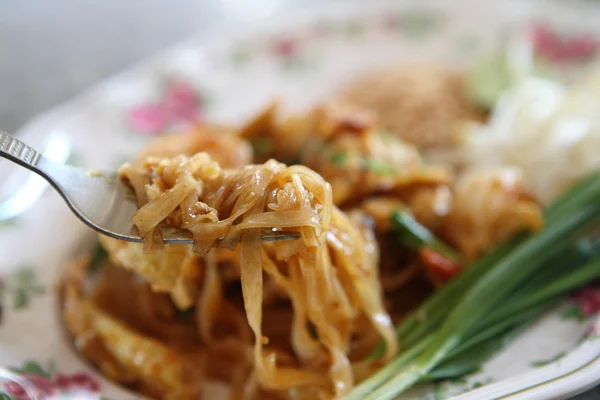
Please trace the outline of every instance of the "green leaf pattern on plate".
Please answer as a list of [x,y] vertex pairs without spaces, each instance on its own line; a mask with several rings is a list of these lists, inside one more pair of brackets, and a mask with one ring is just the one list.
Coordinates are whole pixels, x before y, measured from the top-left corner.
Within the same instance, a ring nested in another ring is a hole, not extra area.
[[48,366],[44,368],[39,362],[28,360],[23,363],[22,367],[16,368],[10,368],[13,372],[21,374],[29,374],[39,376],[46,378],[51,378],[56,371],[56,367],[53,361],[48,362]]
[[421,39],[434,33],[440,28],[443,21],[442,16],[431,11],[416,11],[411,13],[407,13],[403,15],[400,21],[400,30],[406,37],[414,39]]
[[0,289],[0,298],[3,304],[8,297],[13,309],[17,311],[25,309],[30,305],[32,297],[46,293],[46,289],[43,285],[39,283],[35,275],[34,268],[30,266],[23,266],[8,274],[3,280]]
[[431,10],[419,10],[417,11],[408,11],[375,16],[375,18],[360,18],[348,19],[337,23],[327,20],[319,20],[314,23],[313,27],[303,34],[293,38],[283,37],[263,39],[258,43],[240,43],[234,47],[228,57],[229,63],[234,67],[238,68],[247,65],[259,57],[264,56],[273,59],[286,70],[294,69],[305,69],[316,66],[309,52],[311,45],[320,43],[326,37],[346,37],[350,40],[370,34],[381,34],[394,35],[412,41],[419,40],[427,37],[439,30],[444,21],[443,15]]
[[566,320],[574,320],[580,323],[586,322],[589,316],[586,316],[581,309],[581,307],[577,304],[572,304],[561,313],[561,317]]
[[7,230],[13,228],[19,227],[21,222],[19,217],[14,217],[5,220],[1,220],[0,223],[0,231]]
[[540,360],[533,361],[531,364],[532,367],[536,367],[537,368],[542,367],[557,361],[564,357],[566,354],[566,352],[561,352],[557,354],[548,359]]

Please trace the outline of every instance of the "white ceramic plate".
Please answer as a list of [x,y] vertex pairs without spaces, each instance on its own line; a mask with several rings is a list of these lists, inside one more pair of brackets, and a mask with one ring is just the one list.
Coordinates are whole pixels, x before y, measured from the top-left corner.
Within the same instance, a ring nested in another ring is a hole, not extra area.
[[[594,23],[594,14],[600,11],[593,5],[581,5],[522,1],[513,3],[461,1],[447,2],[349,4],[273,19],[259,26],[228,29],[211,36],[190,40],[104,83],[78,98],[35,119],[18,133],[24,141],[36,145],[51,133],[58,132],[67,137],[73,152],[70,162],[84,166],[113,168],[125,161],[153,136],[176,129],[201,117],[226,122],[239,122],[277,95],[290,109],[303,108],[329,96],[342,81],[360,72],[380,66],[416,59],[428,59],[467,65],[494,47],[505,33],[527,32],[533,21],[543,20],[562,29],[573,29],[600,37],[600,27]],[[138,397],[105,380],[76,355],[63,335],[57,312],[54,284],[61,268],[74,252],[93,242],[93,234],[73,217],[56,193],[46,191],[33,209],[0,225],[0,276],[2,280],[2,319],[0,323],[0,364],[23,370],[39,382],[55,389],[56,398],[99,398],[120,399]],[[502,352],[486,363],[482,370],[462,381],[423,387],[412,392],[411,397],[431,399],[456,395],[462,400],[507,397],[523,399],[564,397],[592,387],[600,375],[600,340],[595,340],[596,317],[591,312],[600,305],[598,293],[591,289],[577,301],[570,301],[542,318]]]

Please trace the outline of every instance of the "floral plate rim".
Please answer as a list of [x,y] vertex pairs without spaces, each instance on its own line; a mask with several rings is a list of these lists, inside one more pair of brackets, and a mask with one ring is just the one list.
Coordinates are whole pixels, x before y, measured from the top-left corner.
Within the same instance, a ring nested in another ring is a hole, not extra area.
[[[505,398],[513,400],[528,400],[554,398],[565,398],[579,394],[600,384],[600,343],[597,339],[597,333],[592,333],[594,336],[593,340],[587,340],[580,344],[570,351],[563,357],[544,366],[519,376],[508,378],[496,383],[492,383],[481,388],[451,397],[451,400],[475,400],[485,398]],[[594,321],[591,332],[598,332],[600,328],[600,317]]]

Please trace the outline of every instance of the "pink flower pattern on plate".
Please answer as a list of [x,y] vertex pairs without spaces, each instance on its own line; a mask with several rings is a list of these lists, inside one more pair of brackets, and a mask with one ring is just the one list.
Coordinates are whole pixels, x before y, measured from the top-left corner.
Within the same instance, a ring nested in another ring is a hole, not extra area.
[[531,33],[531,37],[536,53],[542,57],[554,62],[584,61],[592,58],[597,54],[599,47],[598,40],[590,34],[581,34],[568,37],[557,32],[548,25],[543,23],[539,23],[534,25]]
[[384,32],[393,32],[397,30],[401,27],[401,16],[397,14],[391,13],[393,14],[387,14],[382,17],[381,22],[381,27]]
[[588,316],[596,314],[600,309],[600,288],[591,285],[582,289],[571,296],[571,301],[578,305],[579,305],[581,311],[584,316]]
[[201,121],[202,99],[192,86],[185,82],[181,81],[170,81],[163,94],[162,98],[157,101],[145,103],[131,109],[127,115],[127,121],[129,125],[139,132],[152,135],[158,134],[163,132],[173,125],[182,123],[185,124],[196,124]]
[[296,56],[298,51],[299,44],[297,40],[289,38],[281,38],[274,42],[272,50],[275,55],[284,59],[290,59]]
[[18,375],[28,384],[25,385],[15,381],[5,381],[0,388],[0,393],[4,392],[16,400],[33,400],[28,392],[32,394],[37,398],[43,399],[66,394],[78,393],[99,394],[101,387],[99,381],[91,375],[82,372],[71,374],[64,374],[58,373],[51,376],[34,373],[22,373]]

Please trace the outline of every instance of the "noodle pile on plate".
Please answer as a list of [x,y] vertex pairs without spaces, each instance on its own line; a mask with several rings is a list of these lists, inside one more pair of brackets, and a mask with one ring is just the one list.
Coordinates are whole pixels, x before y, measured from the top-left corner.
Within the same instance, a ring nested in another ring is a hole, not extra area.
[[[190,157],[181,155],[170,159],[149,158],[142,167],[127,165],[122,168],[122,177],[133,189],[140,205],[133,222],[144,238],[144,254],[139,245],[103,239],[115,265],[122,265],[144,277],[154,292],[168,292],[179,307],[189,306],[196,296],[196,322],[203,348],[216,353],[229,342],[236,343],[233,349],[250,357],[233,381],[246,379],[236,395],[241,399],[245,392],[254,390],[261,399],[257,386],[275,396],[338,396],[353,388],[356,379],[352,361],[363,362],[359,369],[371,363],[365,358],[382,338],[386,344],[385,360],[393,355],[397,348],[390,317],[384,309],[378,275],[378,249],[371,230],[359,221],[353,224],[348,216],[333,205],[330,185],[314,171],[302,166],[287,166],[275,161],[233,169],[223,169],[204,152]],[[83,300],[79,286],[65,285],[65,312],[69,311],[71,301],[79,301],[91,324],[82,334],[95,336],[118,364],[129,366],[139,363],[130,357],[161,357],[173,360],[174,375],[165,376],[165,381],[175,376],[174,385],[191,357],[171,355],[169,348],[146,355],[145,349],[160,348],[161,343],[143,343],[151,340],[121,326],[114,331],[117,337],[108,335],[104,327],[120,325],[88,300]],[[191,232],[195,240],[194,246],[162,246],[158,227],[175,226]],[[300,240],[261,243],[261,230],[274,228],[300,232]],[[241,282],[244,312],[225,298],[223,291],[235,281]],[[281,324],[279,333],[269,337],[264,317],[271,312],[267,307],[292,314],[268,324]],[[225,321],[236,314],[245,316],[254,336],[254,344],[251,351],[248,342],[249,336],[239,319]],[[149,386],[143,367],[136,366],[137,379]],[[217,336],[215,331],[228,329],[233,333]],[[194,367],[197,376],[206,374],[201,368]],[[122,352],[123,348],[137,346],[136,351]],[[113,349],[110,341],[124,342]],[[361,216],[355,212],[353,217],[360,221]],[[70,329],[77,337],[79,329]],[[160,393],[166,397],[170,389]]]
[[[373,113],[347,104],[331,103],[318,106],[304,114],[282,117],[275,102],[240,129],[201,125],[186,133],[162,137],[146,148],[139,158],[121,167],[122,180],[133,192],[140,208],[132,221],[144,239],[143,245],[101,237],[100,241],[108,256],[102,262],[81,258],[67,268],[60,285],[63,318],[78,350],[111,379],[157,399],[324,399],[340,397],[386,362],[398,350],[392,324],[398,321],[446,281],[435,274],[415,250],[400,243],[390,220],[395,210],[404,211],[459,253],[464,267],[504,239],[520,231],[540,229],[543,223],[541,206],[523,187],[521,174],[516,170],[462,171],[424,161],[416,146],[383,129]],[[161,239],[160,228],[179,227],[193,235],[194,245],[164,245]],[[262,231],[295,231],[301,238],[293,241],[261,242]],[[380,358],[372,357],[374,351],[383,341],[386,351]]]

